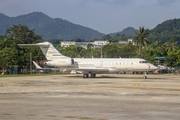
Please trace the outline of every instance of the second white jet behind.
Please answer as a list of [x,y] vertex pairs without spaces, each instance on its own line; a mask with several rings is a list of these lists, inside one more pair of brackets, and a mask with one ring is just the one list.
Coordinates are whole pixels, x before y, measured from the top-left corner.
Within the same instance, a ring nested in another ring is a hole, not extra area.
[[[45,63],[46,65],[58,67],[58,69],[74,70],[78,71],[82,71],[83,75],[84,78],[88,78],[90,73],[90,77],[94,78],[96,75],[97,74],[112,73],[116,73],[120,71],[142,71],[146,73],[147,71],[151,71],[157,69],[154,65],[147,62],[146,60],[138,58],[72,58],[64,56],[50,43],[48,42],[42,42],[44,43],[30,44],[18,44],[21,46],[39,46],[48,61],[48,62]],[[43,69],[48,69],[46,68],[40,68]],[[148,77],[144,76],[145,79]],[[55,68],[50,68],[53,69]]]

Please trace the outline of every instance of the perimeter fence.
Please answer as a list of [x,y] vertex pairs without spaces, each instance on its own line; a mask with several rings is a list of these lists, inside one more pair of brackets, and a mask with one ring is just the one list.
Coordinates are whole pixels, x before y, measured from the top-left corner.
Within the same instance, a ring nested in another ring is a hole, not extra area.
[[[64,69],[59,69],[61,70],[54,69],[51,67],[53,69],[45,69],[41,70],[35,69],[37,68],[33,65],[31,70],[29,65],[27,66],[17,66],[15,65],[10,67],[5,70],[2,70],[0,67],[0,75],[9,74],[7,75],[24,74],[54,74],[69,73],[76,73],[76,71],[67,71]],[[163,69],[155,70],[147,72],[147,74],[166,74],[171,73],[176,74],[180,74],[180,67],[168,68],[167,66],[166,69]],[[120,71],[115,74],[144,74],[144,72],[134,71]],[[43,65],[41,65],[42,68],[46,68],[49,66]]]

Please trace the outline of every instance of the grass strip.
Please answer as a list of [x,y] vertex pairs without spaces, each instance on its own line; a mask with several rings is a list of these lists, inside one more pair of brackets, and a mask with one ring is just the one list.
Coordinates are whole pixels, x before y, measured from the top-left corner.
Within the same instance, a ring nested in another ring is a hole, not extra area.
[[0,75],[0,79],[2,77],[18,77],[31,76],[43,76],[56,75],[66,75],[68,73],[62,73],[58,74],[24,74],[10,75]]

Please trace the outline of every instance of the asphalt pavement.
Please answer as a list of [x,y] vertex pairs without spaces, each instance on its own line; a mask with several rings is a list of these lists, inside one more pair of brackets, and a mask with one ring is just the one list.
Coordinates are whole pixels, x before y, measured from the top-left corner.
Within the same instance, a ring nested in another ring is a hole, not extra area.
[[171,119],[176,120],[180,120],[180,75],[169,74],[153,75],[147,75],[148,79],[143,79],[143,75],[119,74],[105,74],[99,75],[95,78],[82,78],[82,75],[78,74],[61,75],[39,76],[11,77],[4,77],[0,78],[0,120],[122,120],[141,120],[139,119],[148,120],[169,120]]

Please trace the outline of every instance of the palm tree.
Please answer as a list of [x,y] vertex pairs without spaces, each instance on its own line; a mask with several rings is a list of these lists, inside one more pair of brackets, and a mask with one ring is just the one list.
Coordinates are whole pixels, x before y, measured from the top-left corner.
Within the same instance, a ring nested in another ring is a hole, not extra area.
[[91,49],[90,48],[94,47],[92,43],[90,43],[87,45],[87,49]]
[[164,44],[167,46],[166,49],[168,53],[172,51],[174,51],[174,47],[176,46],[178,42],[176,41],[175,43],[174,39],[170,39],[169,41]]
[[108,40],[109,44],[115,43],[114,42],[114,40],[110,39]]
[[146,44],[150,42],[149,41],[146,37],[148,37],[149,36],[148,29],[143,28],[145,27],[140,27],[138,31],[134,32],[136,33],[136,36],[133,37],[136,39],[136,44],[139,45],[139,55],[140,55],[142,47],[146,47],[148,45]]
[[161,55],[165,55],[166,52],[165,51],[166,46],[164,44],[163,45],[159,39],[158,41],[157,41],[153,44],[155,44],[156,53],[159,53]]

